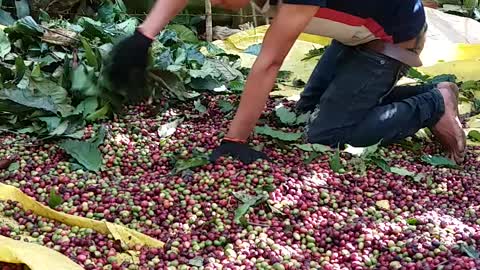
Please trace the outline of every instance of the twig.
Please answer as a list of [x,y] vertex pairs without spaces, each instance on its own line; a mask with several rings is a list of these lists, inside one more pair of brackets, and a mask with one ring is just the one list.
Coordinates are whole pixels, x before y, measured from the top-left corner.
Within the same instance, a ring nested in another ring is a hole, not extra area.
[[446,261],[443,261],[434,266],[433,265],[433,269],[436,269],[440,266],[445,264],[449,262],[449,260],[444,260]]
[[206,20],[206,38],[208,42],[211,42],[213,39],[213,33],[212,10],[212,6],[210,0],[205,0],[205,4]]
[[265,224],[255,223],[249,222],[248,221],[249,225],[263,227],[271,227],[271,225]]

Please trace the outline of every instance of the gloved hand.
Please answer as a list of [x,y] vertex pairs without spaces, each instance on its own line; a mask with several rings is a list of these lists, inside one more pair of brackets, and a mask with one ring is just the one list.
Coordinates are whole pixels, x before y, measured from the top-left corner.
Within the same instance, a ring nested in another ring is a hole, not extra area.
[[245,164],[249,164],[259,159],[263,159],[270,160],[265,153],[251,149],[247,143],[237,141],[229,139],[224,139],[219,147],[215,149],[210,157],[210,161],[214,162],[222,156],[231,156],[234,158],[239,160]]
[[146,75],[146,70],[148,63],[148,51],[153,41],[152,39],[144,35],[137,29],[133,35],[123,40],[114,47],[111,56],[111,62],[107,72],[107,74],[112,85],[114,91],[125,91],[128,96],[137,95],[138,91],[143,89],[145,85]]

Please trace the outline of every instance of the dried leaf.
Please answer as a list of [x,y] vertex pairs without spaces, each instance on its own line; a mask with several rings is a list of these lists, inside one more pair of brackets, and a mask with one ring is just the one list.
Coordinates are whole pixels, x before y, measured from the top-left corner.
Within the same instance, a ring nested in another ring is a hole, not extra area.
[[59,28],[54,28],[56,29],[52,29],[49,31],[45,31],[42,37],[42,41],[52,44],[63,46],[70,46],[77,41],[76,40],[76,39],[78,35],[76,32],[65,29]]
[[386,210],[390,210],[390,205],[388,200],[381,200],[376,202],[376,206],[382,209]]
[[165,124],[161,126],[158,130],[158,136],[161,138],[169,137],[175,133],[177,128],[179,124],[183,122],[184,119],[182,118]]
[[202,267],[204,266],[204,258],[202,257],[196,257],[194,258],[189,260],[189,263],[191,266]]

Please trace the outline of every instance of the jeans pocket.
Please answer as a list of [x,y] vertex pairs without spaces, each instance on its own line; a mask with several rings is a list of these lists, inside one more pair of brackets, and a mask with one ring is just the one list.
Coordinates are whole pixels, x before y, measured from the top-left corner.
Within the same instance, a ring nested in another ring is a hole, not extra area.
[[393,77],[393,80],[390,88],[384,95],[379,98],[378,103],[378,104],[382,104],[384,99],[389,95],[390,95],[395,87],[396,83],[405,75],[405,69],[403,65],[402,65],[397,69],[396,74],[397,75]]

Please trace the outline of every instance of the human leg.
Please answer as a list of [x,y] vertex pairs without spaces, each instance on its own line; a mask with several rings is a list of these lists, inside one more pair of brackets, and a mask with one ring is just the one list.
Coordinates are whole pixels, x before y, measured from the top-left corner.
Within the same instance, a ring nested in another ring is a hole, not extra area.
[[399,76],[401,68],[389,59],[384,59],[380,56],[363,52],[355,55],[347,65],[339,67],[338,73],[326,91],[308,124],[306,133],[307,141],[311,143],[319,143],[334,146],[348,144],[361,147],[371,145],[382,141],[384,145],[394,142],[413,135],[421,128],[429,127],[448,152],[450,157],[457,162],[462,162],[465,149],[465,135],[458,120],[458,89],[455,84],[445,82],[437,85],[409,86],[393,87]]
[[343,52],[344,58],[341,62],[337,62],[335,75],[320,99],[319,103],[308,122],[305,133],[307,142],[324,144],[334,146],[349,144],[356,146],[368,146],[382,141],[385,145],[413,135],[421,128],[429,127],[448,152],[450,157],[457,162],[462,162],[465,150],[465,135],[458,119],[458,87],[454,84],[446,82],[435,85],[412,86],[394,86],[404,71],[405,67],[397,61],[376,53],[349,47]]
[[348,47],[342,44],[337,41],[333,40],[329,47],[324,52],[313,71],[303,91],[300,96],[300,100],[296,104],[296,110],[301,113],[303,113],[314,110],[320,99],[335,75],[337,62],[341,60],[343,54]]
[[335,76],[321,97],[318,105],[312,114],[306,129],[306,137],[308,142],[335,146],[339,144],[342,145],[348,142],[350,130],[363,120],[368,113],[375,107],[379,105],[383,99],[387,97],[398,80],[403,65],[397,61],[375,53],[356,48],[350,48],[344,53],[346,59],[336,65]]

